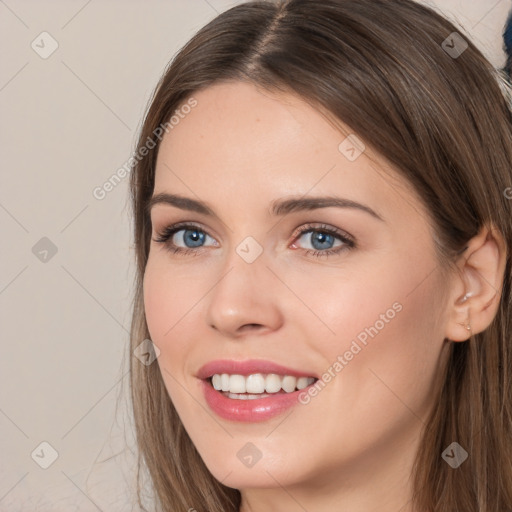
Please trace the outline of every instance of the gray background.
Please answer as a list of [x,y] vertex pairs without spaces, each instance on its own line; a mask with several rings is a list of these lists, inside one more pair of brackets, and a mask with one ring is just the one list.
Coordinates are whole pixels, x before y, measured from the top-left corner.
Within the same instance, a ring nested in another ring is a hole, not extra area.
[[[131,423],[125,406],[128,388],[127,353],[133,273],[134,269],[128,196],[127,177],[100,201],[93,196],[94,188],[102,185],[130,157],[149,97],[168,61],[195,32],[218,13],[240,2],[219,0],[127,1],[0,1],[0,118],[1,140],[0,207],[0,323],[2,335],[0,365],[0,511],[128,511],[134,490],[134,459],[129,447],[133,445]],[[496,67],[504,64],[501,33],[512,0],[439,0],[435,3],[472,38]],[[40,466],[51,462],[53,449],[59,456],[46,470]],[[48,56],[53,44],[59,46]]]

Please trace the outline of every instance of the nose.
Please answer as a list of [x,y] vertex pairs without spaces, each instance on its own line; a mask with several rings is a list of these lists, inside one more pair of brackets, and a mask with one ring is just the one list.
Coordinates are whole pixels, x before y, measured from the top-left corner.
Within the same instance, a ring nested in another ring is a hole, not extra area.
[[228,338],[237,339],[248,333],[260,332],[265,333],[279,329],[283,322],[283,315],[279,305],[279,281],[267,266],[268,262],[263,255],[251,263],[247,263],[235,253],[226,264],[225,270],[208,295],[208,304],[206,312],[206,320],[209,326]]

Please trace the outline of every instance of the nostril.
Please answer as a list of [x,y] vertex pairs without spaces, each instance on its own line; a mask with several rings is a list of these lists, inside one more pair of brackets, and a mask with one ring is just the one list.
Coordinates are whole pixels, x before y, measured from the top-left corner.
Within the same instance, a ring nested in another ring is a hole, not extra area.
[[247,330],[251,330],[263,327],[261,324],[258,324],[252,323],[250,324],[246,324],[239,328],[240,331]]

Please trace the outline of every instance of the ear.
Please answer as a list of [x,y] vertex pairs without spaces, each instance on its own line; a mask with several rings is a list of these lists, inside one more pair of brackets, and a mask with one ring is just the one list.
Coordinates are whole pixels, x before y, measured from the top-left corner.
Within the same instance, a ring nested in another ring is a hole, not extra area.
[[490,325],[496,315],[501,297],[507,254],[506,244],[500,232],[492,226],[482,228],[478,235],[469,241],[466,249],[457,263],[459,272],[454,278],[448,305],[448,320],[445,337],[452,341],[465,341],[473,335],[483,331]]

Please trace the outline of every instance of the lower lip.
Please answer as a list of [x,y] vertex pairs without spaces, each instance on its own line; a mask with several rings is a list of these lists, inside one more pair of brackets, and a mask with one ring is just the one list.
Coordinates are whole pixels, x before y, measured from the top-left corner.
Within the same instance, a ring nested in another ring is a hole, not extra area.
[[222,392],[215,390],[208,380],[202,380],[203,391],[207,403],[211,410],[221,417],[228,420],[242,422],[255,422],[267,420],[280,414],[299,403],[298,400],[299,394],[307,390],[308,388],[289,393],[277,393],[271,396],[255,399],[232,399],[225,396]]

